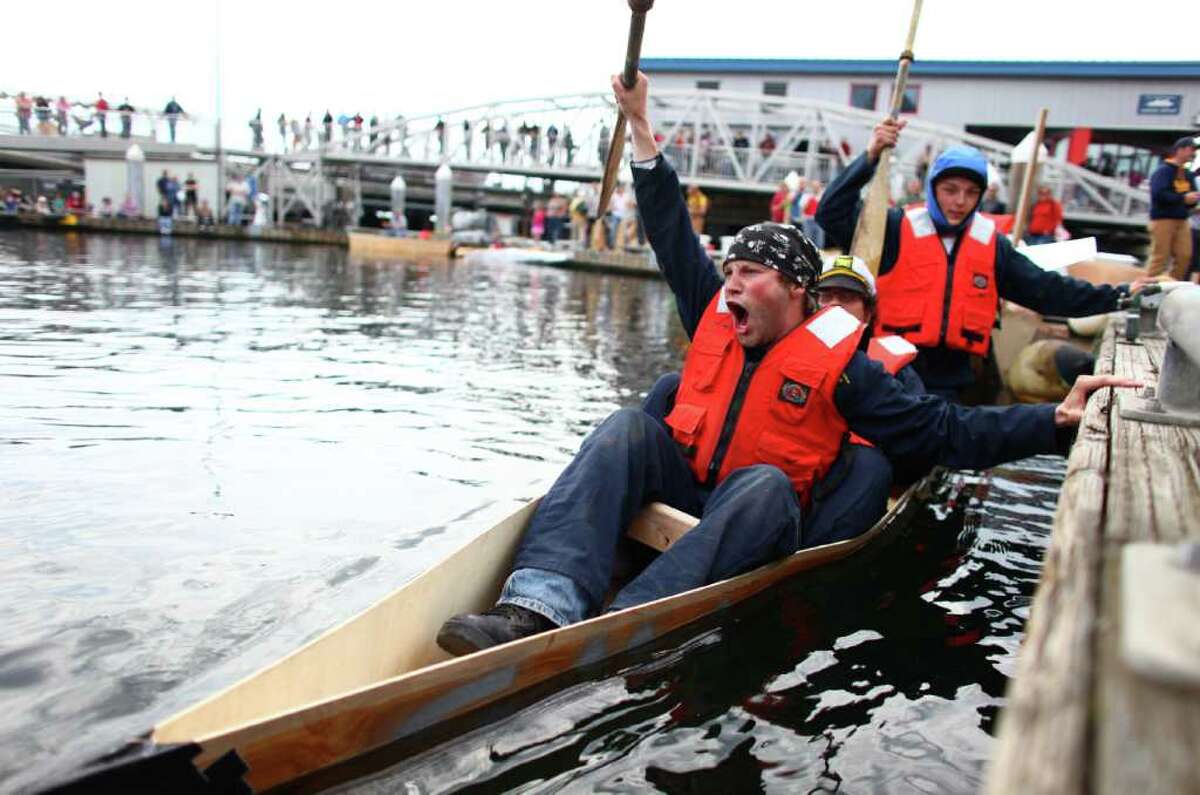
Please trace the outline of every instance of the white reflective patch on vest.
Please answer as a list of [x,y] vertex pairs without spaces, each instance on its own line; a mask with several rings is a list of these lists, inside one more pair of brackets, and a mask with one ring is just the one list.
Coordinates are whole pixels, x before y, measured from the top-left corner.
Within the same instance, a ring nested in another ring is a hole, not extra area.
[[878,338],[878,342],[891,354],[897,356],[902,356],[911,354],[916,352],[916,347],[907,340],[902,337],[895,335],[886,336]]
[[726,291],[724,285],[720,290],[717,308],[717,313],[729,313],[728,306],[726,300]]
[[913,230],[914,236],[918,238],[934,234],[936,230],[932,219],[926,207],[919,207],[906,211],[906,215]]
[[833,306],[820,315],[805,327],[828,347],[832,349],[860,327],[860,323],[856,318],[840,306]]
[[995,231],[996,227],[995,223],[992,219],[976,213],[969,232],[970,236],[982,244],[986,245],[990,243]]

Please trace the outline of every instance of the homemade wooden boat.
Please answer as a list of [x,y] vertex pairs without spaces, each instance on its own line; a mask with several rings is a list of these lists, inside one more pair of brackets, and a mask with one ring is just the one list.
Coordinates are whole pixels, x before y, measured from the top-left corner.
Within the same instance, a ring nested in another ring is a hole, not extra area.
[[[919,482],[903,493],[874,527],[857,538],[803,550],[740,576],[463,657],[450,658],[433,639],[444,620],[457,613],[482,611],[493,605],[510,570],[516,547],[539,501],[531,502],[380,602],[293,653],[214,696],[160,723],[146,738],[55,792],[135,791],[190,792],[237,792],[243,778],[256,791],[270,789],[393,743],[570,670],[601,661],[647,643],[689,623],[748,598],[795,574],[843,559],[890,532],[910,511]],[[627,534],[659,551],[667,548],[698,520],[663,504],[645,507]]]
[[453,241],[448,238],[422,238],[415,235],[402,237],[391,236],[371,231],[357,229],[346,232],[350,254],[371,257],[388,257],[408,259],[420,257],[449,258],[453,256],[455,248]]
[[[994,353],[1005,385],[1012,397],[1021,402],[1060,401],[1070,388],[1056,370],[1052,360],[1054,351],[1062,347],[1090,348],[1090,344],[1070,337],[1091,337],[1102,331],[1108,321],[1109,313],[1085,318],[1070,318],[1065,324],[1048,322],[1036,312],[1002,301],[999,329],[993,334]],[[1040,252],[1056,264],[1038,263],[1095,285],[1129,283],[1146,274],[1144,270],[1132,263],[1132,258],[1096,252],[1093,239],[1077,239],[1061,243],[1021,248],[1021,252],[1037,261],[1043,258],[1033,252]]]

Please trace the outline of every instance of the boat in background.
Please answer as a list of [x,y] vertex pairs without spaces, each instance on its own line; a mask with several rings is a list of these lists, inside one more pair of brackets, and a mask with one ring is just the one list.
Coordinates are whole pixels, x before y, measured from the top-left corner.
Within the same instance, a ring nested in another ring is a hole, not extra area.
[[408,259],[426,257],[445,259],[453,257],[455,249],[455,243],[448,237],[422,236],[418,234],[397,236],[360,228],[347,230],[348,247],[351,255],[379,258]]

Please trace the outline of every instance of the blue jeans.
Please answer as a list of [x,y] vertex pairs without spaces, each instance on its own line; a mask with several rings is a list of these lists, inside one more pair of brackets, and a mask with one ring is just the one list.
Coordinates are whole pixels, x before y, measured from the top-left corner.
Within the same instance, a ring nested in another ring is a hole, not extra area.
[[877,447],[848,443],[843,446],[838,458],[826,476],[814,487],[810,512],[805,519],[802,535],[802,549],[849,539],[866,532],[885,514],[893,476],[892,464]]
[[790,482],[781,470],[764,464],[736,470],[709,493],[698,485],[686,460],[662,425],[640,409],[623,409],[608,417],[584,442],[580,451],[542,500],[518,549],[513,570],[499,601],[520,604],[561,625],[594,616],[601,610],[616,560],[618,544],[632,518],[647,503],[657,500],[702,518],[699,524],[653,561],[617,594],[609,609],[623,609],[733,576],[798,549],[800,542],[801,507]]

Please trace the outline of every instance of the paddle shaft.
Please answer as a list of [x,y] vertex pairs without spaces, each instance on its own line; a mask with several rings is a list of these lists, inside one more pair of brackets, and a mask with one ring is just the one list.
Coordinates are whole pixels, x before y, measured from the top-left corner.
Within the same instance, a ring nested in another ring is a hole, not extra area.
[[[646,12],[653,6],[653,0],[628,0],[632,12],[624,67],[621,78],[622,85],[628,90],[635,86],[640,59]],[[600,197],[597,207],[597,217],[602,218],[606,215],[609,202],[615,187],[617,175],[621,166],[627,122],[623,113],[619,112],[613,131],[606,159]]]
[[[867,195],[857,221],[850,253],[862,259],[873,274],[877,275],[880,267],[886,224],[887,211],[890,203],[890,147],[881,150],[874,174],[868,186]],[[903,104],[909,71],[914,58],[912,50],[918,25],[923,0],[914,0],[913,9],[904,49],[900,56],[889,111],[889,118],[894,120],[898,117]]]
[[1019,244],[1026,228],[1030,197],[1035,178],[1048,115],[1048,108],[1042,108],[1039,112],[1035,134],[1034,146],[1023,178],[1021,191],[1014,217],[1014,223],[1012,240],[1015,246]]

